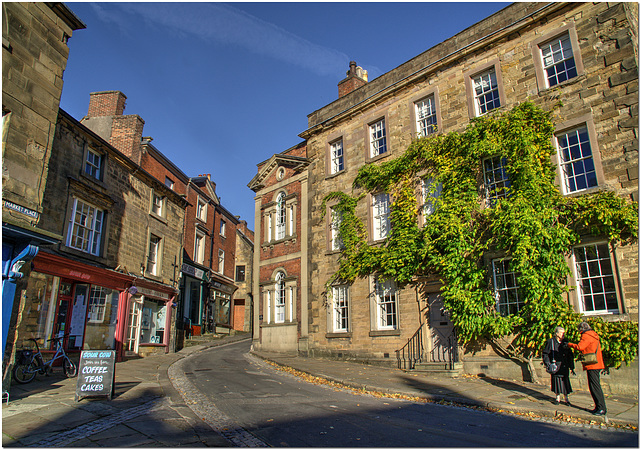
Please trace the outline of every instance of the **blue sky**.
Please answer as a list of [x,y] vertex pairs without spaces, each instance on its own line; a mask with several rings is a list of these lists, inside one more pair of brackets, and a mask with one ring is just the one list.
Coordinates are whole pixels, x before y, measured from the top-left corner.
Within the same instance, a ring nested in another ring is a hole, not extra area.
[[246,186],[256,173],[257,164],[303,140],[297,136],[307,128],[307,115],[337,99],[339,81],[344,78],[351,59],[368,72],[370,81],[508,5],[494,2],[452,3],[413,2],[405,3],[360,2],[356,3],[86,3],[67,2],[67,6],[87,25],[87,29],[75,31],[69,42],[70,55],[64,79],[61,107],[79,121],[87,112],[90,92],[120,90],[127,96],[126,114],[138,114],[145,120],[144,136],[153,136],[153,144],[190,177],[210,172],[224,207],[248,222],[253,230],[254,210],[254,193]]

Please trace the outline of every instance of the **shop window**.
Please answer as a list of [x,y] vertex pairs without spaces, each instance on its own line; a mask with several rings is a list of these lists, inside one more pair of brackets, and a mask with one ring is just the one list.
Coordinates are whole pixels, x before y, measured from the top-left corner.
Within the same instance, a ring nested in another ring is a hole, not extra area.
[[141,344],[164,344],[164,334],[166,322],[166,304],[153,300],[145,299],[142,305],[142,311],[139,342]]
[[215,323],[218,325],[230,326],[231,322],[231,297],[229,294],[221,292],[216,290],[213,295],[216,306]]
[[[87,322],[84,334],[84,340],[83,349],[115,349],[115,334],[117,322],[117,314],[119,303],[119,292],[105,287],[93,285],[88,288],[84,285],[76,285],[76,295],[75,300],[77,306],[81,296],[84,297],[88,291],[89,296],[87,312]],[[75,319],[76,309],[74,306],[72,320]],[[80,295],[80,287],[82,287],[82,292]],[[85,316],[82,313],[81,320]]]
[[74,198],[67,240],[67,246],[99,257],[101,250],[103,227],[105,215],[104,211],[77,198]]

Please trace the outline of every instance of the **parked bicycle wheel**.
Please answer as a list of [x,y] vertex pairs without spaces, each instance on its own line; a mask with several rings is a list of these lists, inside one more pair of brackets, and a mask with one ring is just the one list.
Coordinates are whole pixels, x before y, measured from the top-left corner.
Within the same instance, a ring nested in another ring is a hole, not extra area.
[[68,377],[75,377],[77,373],[77,368],[76,364],[67,357],[66,356],[63,360],[63,368],[64,374]]
[[25,384],[31,382],[36,376],[38,365],[34,359],[25,364],[17,362],[14,366],[12,373],[13,377],[16,381],[21,384]]

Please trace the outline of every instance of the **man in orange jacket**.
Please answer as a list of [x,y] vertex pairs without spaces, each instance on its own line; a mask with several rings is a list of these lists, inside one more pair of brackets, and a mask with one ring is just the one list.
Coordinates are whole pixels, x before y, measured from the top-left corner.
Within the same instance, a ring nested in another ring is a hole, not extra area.
[[594,415],[601,416],[606,414],[606,408],[604,396],[600,383],[600,373],[604,366],[603,358],[600,343],[600,338],[596,332],[592,330],[588,323],[582,322],[578,325],[578,329],[581,334],[581,338],[578,344],[572,343],[568,343],[569,347],[579,350],[583,354],[596,353],[596,363],[587,364],[583,362],[583,370],[586,370],[587,374],[589,389],[595,405],[595,409],[591,411]]

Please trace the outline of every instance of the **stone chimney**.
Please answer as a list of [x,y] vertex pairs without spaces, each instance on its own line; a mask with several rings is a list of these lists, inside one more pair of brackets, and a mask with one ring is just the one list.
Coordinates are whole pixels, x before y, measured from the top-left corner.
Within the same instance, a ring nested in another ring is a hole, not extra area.
[[368,83],[368,72],[360,67],[356,65],[356,61],[351,61],[349,65],[349,71],[346,72],[347,77],[338,83],[339,97],[340,98],[346,95],[364,85]]
[[141,148],[144,120],[137,115],[123,115],[126,104],[126,96],[121,92],[117,91],[91,92],[89,108],[87,115],[81,122],[139,165],[141,161]]

